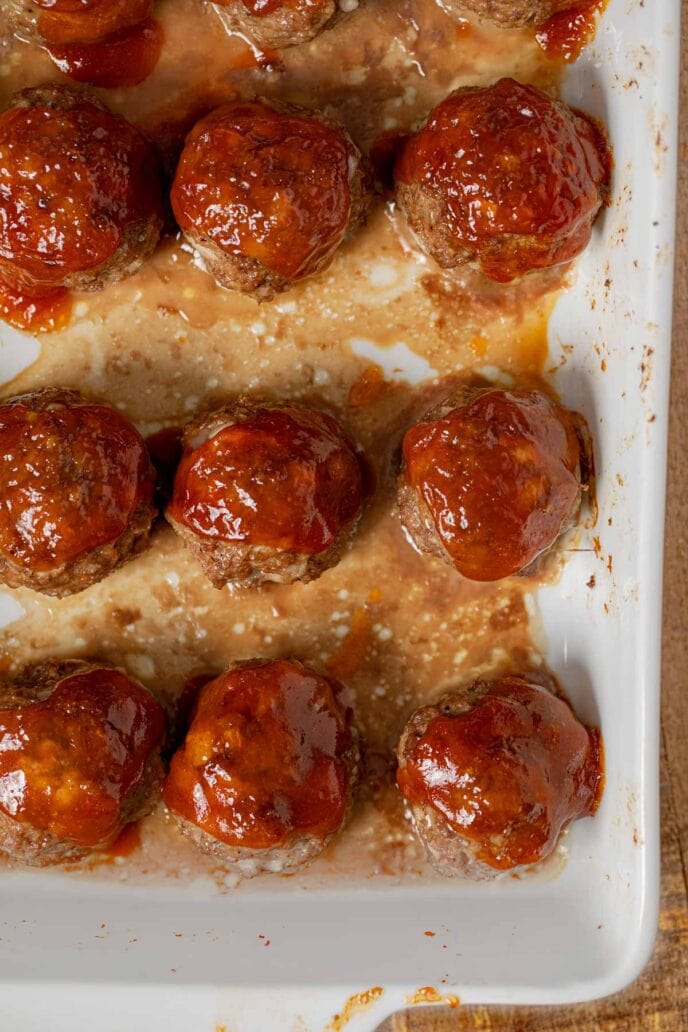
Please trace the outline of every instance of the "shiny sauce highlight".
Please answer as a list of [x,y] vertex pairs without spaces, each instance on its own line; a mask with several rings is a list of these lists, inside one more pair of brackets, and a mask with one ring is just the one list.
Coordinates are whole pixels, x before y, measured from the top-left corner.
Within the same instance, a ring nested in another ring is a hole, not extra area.
[[430,806],[445,818],[454,830],[477,846],[477,858],[499,871],[536,863],[551,853],[562,830],[574,819],[595,813],[604,781],[599,733],[582,725],[566,702],[540,686],[513,677],[496,681],[467,712],[435,715],[413,747],[406,765],[397,772],[397,780],[402,792],[412,803]]
[[312,555],[323,552],[333,544],[340,531],[352,522],[362,506],[364,487],[360,461],[337,422],[326,414],[286,408],[259,411],[253,418],[224,427],[197,447],[185,451],[177,472],[171,506],[171,516],[205,538],[229,541],[239,541]]
[[64,677],[45,701],[0,710],[0,809],[10,818],[87,848],[109,843],[122,827],[121,806],[126,797],[141,781],[150,754],[161,742],[164,731],[164,715],[161,707],[147,691],[118,671],[104,668]]
[[165,802],[172,811],[226,844],[261,850],[286,844],[294,835],[312,835],[324,839],[340,827],[348,799],[348,772],[344,757],[352,742],[348,716],[338,702],[335,684],[307,670],[299,663],[281,660],[229,671],[200,689],[194,716],[182,748],[174,755],[164,789]]

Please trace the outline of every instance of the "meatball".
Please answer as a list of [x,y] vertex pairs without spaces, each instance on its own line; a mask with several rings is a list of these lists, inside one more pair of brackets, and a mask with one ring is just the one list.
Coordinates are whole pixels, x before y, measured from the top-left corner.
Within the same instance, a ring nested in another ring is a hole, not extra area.
[[154,474],[143,440],[135,428],[119,413],[104,405],[88,402],[75,391],[47,388],[9,399],[0,405],[0,454],[4,457],[0,474],[0,582],[13,587],[29,587],[46,594],[60,597],[80,591],[98,581],[147,547],[149,531],[155,512],[153,504]]
[[397,748],[397,784],[411,808],[414,825],[433,866],[443,875],[488,879],[543,861],[554,849],[560,834],[572,821],[596,812],[603,786],[602,753],[599,731],[583,726],[566,701],[539,685],[520,677],[508,677],[490,682],[475,682],[468,690],[448,693],[436,704],[416,710],[406,724]]
[[177,169],[171,193],[172,208],[180,226],[220,285],[266,300],[326,268],[346,233],[364,221],[368,204],[367,175],[360,152],[343,127],[321,115],[291,106],[262,102],[235,102],[221,107],[196,124],[188,136]]
[[359,756],[351,711],[342,701],[342,687],[293,660],[276,660],[234,667],[201,688],[185,741],[173,757],[163,790],[164,801],[181,828],[202,850],[236,867],[246,877],[265,871],[278,872],[296,869],[314,858],[343,826],[351,806],[352,790],[358,774]]
[[87,44],[98,42],[114,33],[141,23],[151,14],[154,0],[5,0],[4,7],[11,26],[27,38],[53,45],[64,45],[76,43]]
[[124,826],[151,811],[164,774],[160,754],[166,722],[161,705],[137,682],[107,663],[55,660],[28,668],[15,682],[0,686],[0,850],[16,861],[36,866],[75,861],[112,844]]
[[162,224],[162,206],[158,162],[152,147],[136,129],[83,91],[55,86],[18,92],[0,119],[0,280],[35,297],[62,288],[91,291],[120,280],[136,271],[156,246]]
[[463,17],[467,12],[471,12],[483,19],[491,21],[505,28],[538,25],[554,15],[579,5],[579,0],[439,0],[441,6],[451,15],[457,18]]
[[238,586],[313,580],[338,562],[360,516],[365,496],[361,463],[352,444],[336,420],[325,413],[291,405],[261,404],[242,399],[191,423],[185,430],[183,455],[176,474],[171,501],[166,511],[167,519],[197,557],[210,580],[218,589],[229,583]]
[[215,0],[217,6],[221,8],[231,28],[245,35],[260,47],[282,49],[310,41],[324,29],[331,27],[338,18],[340,12],[336,0]]
[[556,541],[578,516],[582,493],[582,470],[588,468],[583,443],[586,426],[582,417],[563,408],[543,392],[535,390],[471,389],[461,388],[405,433],[402,449],[402,467],[398,482],[398,507],[404,531],[420,552],[440,557],[470,581],[495,581],[521,572]]
[[433,110],[425,124],[405,145],[395,167],[396,198],[422,248],[445,269],[475,260],[486,277],[506,283],[531,271],[570,261],[583,251],[590,239],[593,222],[608,193],[609,155],[603,132],[593,120],[531,87],[506,78],[487,88],[468,88],[455,91]]

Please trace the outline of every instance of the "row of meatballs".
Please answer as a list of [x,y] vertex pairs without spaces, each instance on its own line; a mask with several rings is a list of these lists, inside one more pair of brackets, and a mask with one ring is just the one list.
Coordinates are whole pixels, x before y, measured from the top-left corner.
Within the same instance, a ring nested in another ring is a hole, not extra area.
[[[235,665],[202,687],[195,700],[188,728],[165,773],[162,755],[167,752],[165,713],[152,694],[122,671],[107,664],[77,660],[48,662],[29,668],[13,682],[0,686],[0,850],[17,862],[42,865],[75,861],[110,847],[125,826],[152,811],[161,793],[171,817],[198,847],[244,875],[293,870],[313,859],[343,827],[350,812],[361,768],[361,748],[347,689],[294,660],[279,659]],[[430,861],[442,874],[487,879],[536,864],[552,853],[560,834],[573,820],[595,813],[604,783],[599,732],[580,723],[565,699],[530,679],[515,676],[475,683],[411,714],[397,745],[397,781]]]
[[[27,37],[51,45],[88,44],[105,41],[114,34],[141,24],[153,13],[154,0],[6,0],[5,4],[12,27]],[[215,0],[216,7],[222,9],[231,27],[261,46],[279,49],[307,42],[358,7],[359,0]],[[553,15],[580,6],[580,0],[439,0],[441,6],[454,17],[461,18],[468,12],[506,27],[540,24]]]
[[[445,269],[473,261],[493,280],[507,282],[535,270],[573,260],[588,244],[594,221],[607,196],[611,162],[604,133],[594,120],[513,79],[501,79],[490,87],[458,89],[435,108],[419,131],[402,142],[394,170],[396,200],[421,248]],[[200,261],[220,285],[265,300],[328,268],[338,246],[366,220],[373,182],[368,162],[342,125],[327,116],[275,101],[239,100],[217,108],[192,127],[179,158],[169,197],[175,218]],[[53,86],[26,90],[16,95],[0,118],[0,281],[9,289],[37,299],[65,289],[96,291],[135,272],[155,248],[163,226],[163,198],[157,153],[139,131],[82,90]]]
[[[243,398],[194,419],[186,426],[165,516],[217,588],[312,580],[337,563],[351,540],[373,489],[371,467],[337,420],[324,411],[293,404]],[[462,386],[455,388],[404,434],[397,485],[397,509],[407,537],[419,552],[438,557],[470,580],[495,581],[528,569],[577,518],[591,463],[585,422],[542,391]],[[100,580],[146,547],[157,510],[154,470],[144,439],[121,413],[70,390],[45,388],[0,403],[0,582],[60,597],[75,593]]]

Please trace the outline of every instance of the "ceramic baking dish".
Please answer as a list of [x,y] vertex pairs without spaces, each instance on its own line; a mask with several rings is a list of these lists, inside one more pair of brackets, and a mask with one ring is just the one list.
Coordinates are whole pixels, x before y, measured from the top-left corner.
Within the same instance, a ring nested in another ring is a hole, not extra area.
[[[565,98],[606,122],[615,150],[613,202],[596,226],[592,244],[578,263],[571,291],[559,299],[549,329],[553,385],[568,405],[584,412],[595,435],[600,519],[583,536],[557,583],[539,591],[533,603],[535,634],[582,718],[602,724],[606,749],[607,787],[596,820],[576,822],[567,839],[568,861],[556,876],[503,880],[490,885],[452,881],[394,886],[345,883],[308,891],[291,889],[288,880],[223,896],[187,883],[148,888],[24,873],[4,873],[0,881],[0,1026],[4,1030],[93,1028],[94,1032],[206,1030],[322,1029],[352,994],[375,990],[349,1004],[350,1030],[374,1029],[390,1012],[407,1004],[420,987],[435,987],[414,1000],[458,997],[462,1003],[570,1003],[614,992],[635,978],[649,957],[655,934],[658,900],[658,730],[662,541],[670,348],[679,28],[679,0],[613,0],[602,19],[597,39],[565,77]],[[0,377],[5,383],[35,354],[32,340],[0,328]],[[0,594],[0,620],[14,617],[10,595]]]

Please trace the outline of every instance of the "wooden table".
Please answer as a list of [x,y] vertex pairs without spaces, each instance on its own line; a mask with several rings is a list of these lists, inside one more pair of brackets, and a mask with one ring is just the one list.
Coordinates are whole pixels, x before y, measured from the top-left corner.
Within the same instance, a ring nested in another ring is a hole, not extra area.
[[688,1032],[688,0],[682,0],[683,26],[681,110],[683,126],[679,152],[679,207],[670,420],[669,479],[665,558],[662,747],[662,897],[659,930],[653,958],[641,978],[625,992],[595,1003],[564,1008],[506,1008],[460,1007],[455,1010],[417,1008],[394,1016],[384,1027],[387,1032],[454,1032],[466,1029],[488,1032],[627,1032]]

